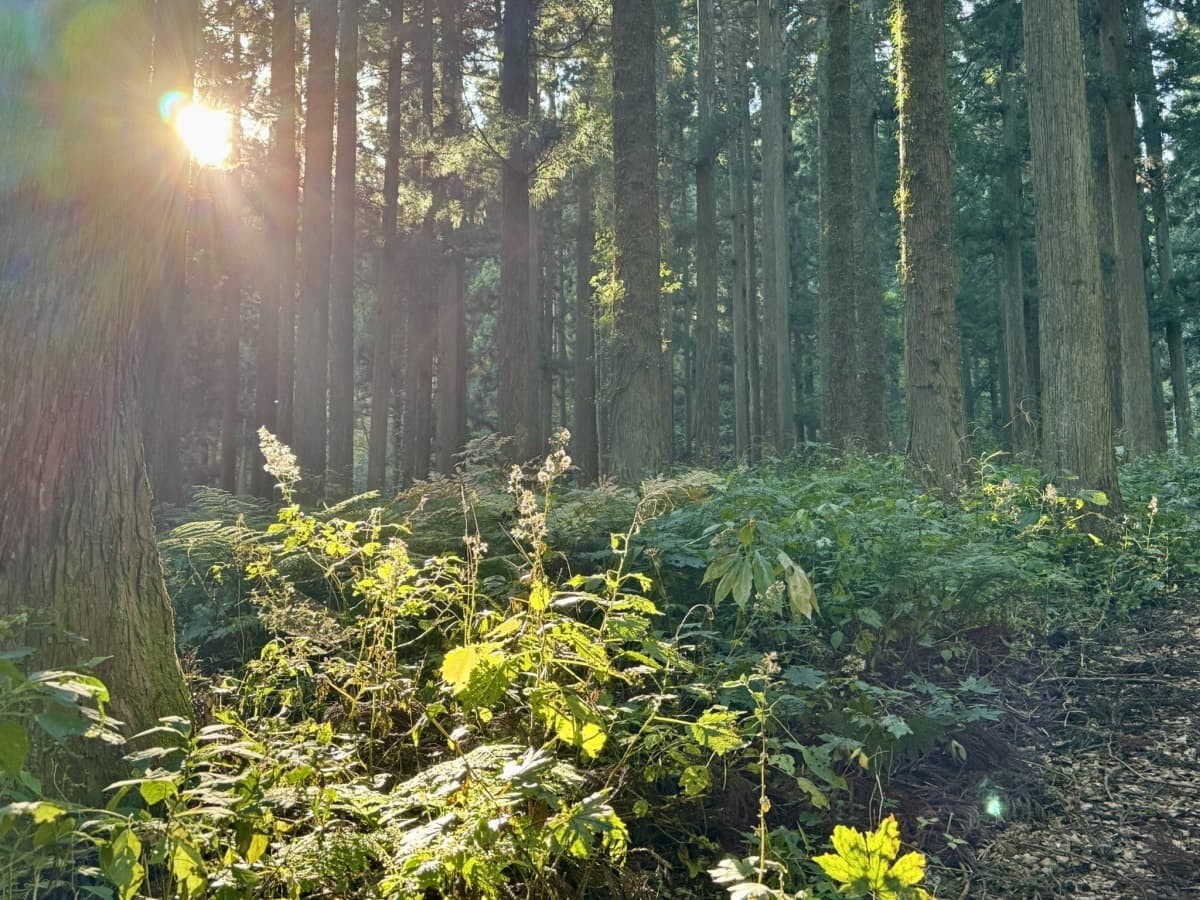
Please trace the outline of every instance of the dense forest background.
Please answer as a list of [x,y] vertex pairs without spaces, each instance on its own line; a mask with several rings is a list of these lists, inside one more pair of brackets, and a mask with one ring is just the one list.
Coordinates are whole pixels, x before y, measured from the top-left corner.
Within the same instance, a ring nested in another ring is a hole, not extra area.
[[1200,476],[1192,413],[1200,347],[1200,10],[1189,0],[86,0],[0,3],[0,897],[820,897],[1049,896],[1174,896],[1195,888],[1200,770],[1190,736],[1199,689],[1194,594],[1200,575]]
[[[903,18],[870,4],[643,4],[630,28],[655,34],[628,86],[616,69],[621,35],[606,3],[413,3],[391,4],[169,4],[159,14],[203,100],[236,114],[229,168],[194,171],[178,280],[142,368],[148,457],[157,498],[180,503],[189,484],[269,494],[256,447],[261,425],[291,444],[332,500],[365,488],[401,487],[434,471],[449,473],[468,439],[495,432],[513,437],[512,459],[537,457],[555,427],[571,428],[583,475],[646,475],[676,463],[749,462],[810,439],[876,451],[910,448],[918,464],[945,470],[986,448],[1034,451],[1044,426],[1034,183],[1019,6],[1012,2],[956,4],[911,20],[913,80],[945,78],[945,91],[912,94],[915,124],[944,118],[915,142],[904,177],[918,206],[940,190],[939,210],[909,209],[912,232],[902,241]],[[1189,9],[1086,2],[1081,17],[1102,308],[1085,352],[1111,377],[1112,432],[1129,453],[1191,445],[1193,202],[1192,24]],[[920,401],[928,375],[940,400]]]

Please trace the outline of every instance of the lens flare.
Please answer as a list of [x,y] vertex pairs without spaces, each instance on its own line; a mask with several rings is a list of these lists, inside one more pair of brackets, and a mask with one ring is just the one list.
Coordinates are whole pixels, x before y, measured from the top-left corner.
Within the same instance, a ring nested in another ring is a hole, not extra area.
[[164,97],[160,104],[160,111],[165,119],[171,123],[175,132],[195,161],[200,165],[213,168],[226,168],[229,164],[233,149],[232,144],[233,124],[231,116],[224,111],[198,103],[186,102],[181,94],[173,92]]
[[1005,804],[1002,798],[997,794],[992,793],[985,798],[984,808],[986,813],[993,818],[1003,818],[1005,811]]

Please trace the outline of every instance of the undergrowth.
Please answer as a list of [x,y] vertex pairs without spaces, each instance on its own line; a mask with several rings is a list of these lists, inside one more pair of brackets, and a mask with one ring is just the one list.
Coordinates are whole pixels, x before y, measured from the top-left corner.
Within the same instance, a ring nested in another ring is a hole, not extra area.
[[[919,895],[924,856],[900,853],[900,826],[885,818],[888,775],[935,754],[963,764],[965,735],[999,718],[991,676],[1007,655],[1064,630],[1087,631],[1200,575],[1196,510],[1200,473],[1194,462],[1171,457],[1128,464],[1122,471],[1126,512],[1114,515],[1101,494],[1044,483],[1033,469],[985,458],[959,496],[940,499],[912,483],[899,459],[805,457],[724,475],[695,470],[630,489],[570,487],[564,435],[535,471],[503,470],[476,452],[454,477],[425,483],[387,502],[368,494],[317,512],[294,503],[295,467],[287,450],[265,434],[264,447],[285,499],[279,506],[204,490],[162,543],[184,648],[209,709],[194,724],[175,719],[127,742],[131,777],[112,786],[102,808],[84,808],[55,797],[24,770],[30,735],[57,720],[62,733],[119,738],[103,716],[104,686],[87,674],[24,672],[20,650],[0,659],[1,896],[193,897],[648,896],[663,891],[757,897]],[[836,821],[881,822],[875,832],[834,831],[834,854],[820,854]]]

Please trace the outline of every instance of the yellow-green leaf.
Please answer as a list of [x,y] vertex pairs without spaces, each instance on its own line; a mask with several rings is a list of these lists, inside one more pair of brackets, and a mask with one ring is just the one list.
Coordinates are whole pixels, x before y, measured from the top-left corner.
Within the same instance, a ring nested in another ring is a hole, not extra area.
[[923,853],[914,851],[901,856],[889,870],[888,877],[903,886],[916,886],[925,876],[926,859]]
[[472,674],[484,656],[476,645],[468,645],[450,650],[443,659],[442,678],[451,688],[455,695],[460,694],[468,685]]

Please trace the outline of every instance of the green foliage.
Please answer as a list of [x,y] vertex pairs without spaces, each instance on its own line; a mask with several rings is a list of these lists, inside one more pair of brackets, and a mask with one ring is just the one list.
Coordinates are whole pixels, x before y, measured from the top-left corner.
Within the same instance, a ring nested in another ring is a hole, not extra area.
[[31,735],[118,737],[102,714],[104,688],[87,674],[22,672],[23,650],[0,657],[0,781],[9,895],[24,896],[35,882],[104,897],[396,896],[613,895],[633,861],[672,855],[682,879],[712,875],[732,896],[786,898],[801,890],[830,893],[819,867],[853,895],[916,897],[917,856],[900,857],[891,832],[835,831],[835,854],[814,857],[810,835],[828,832],[856,780],[876,782],[934,752],[962,763],[967,731],[998,716],[989,672],[997,656],[1058,626],[1093,628],[1106,616],[1171,592],[1195,572],[1197,467],[1178,458],[1140,461],[1123,470],[1127,512],[1117,516],[1096,492],[1058,490],[1030,470],[985,459],[959,498],[934,498],[907,479],[901,460],[808,458],[724,476],[697,471],[645,483],[640,490],[569,488],[564,434],[537,471],[497,470],[482,446],[456,478],[429,482],[384,505],[370,494],[318,512],[293,502],[294,471],[285,447],[267,445],[285,500],[276,510],[214,493],[198,495],[191,511],[218,518],[178,525],[164,541],[184,632],[224,674],[212,681],[213,722],[169,721],[128,743],[131,777],[112,786],[105,809],[83,809],[48,797],[24,769]]

